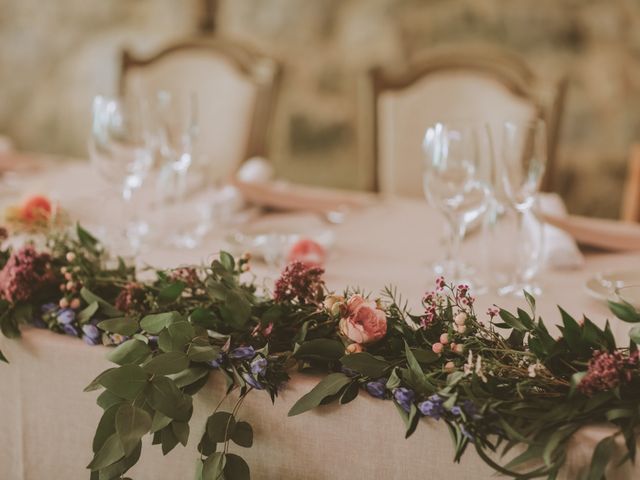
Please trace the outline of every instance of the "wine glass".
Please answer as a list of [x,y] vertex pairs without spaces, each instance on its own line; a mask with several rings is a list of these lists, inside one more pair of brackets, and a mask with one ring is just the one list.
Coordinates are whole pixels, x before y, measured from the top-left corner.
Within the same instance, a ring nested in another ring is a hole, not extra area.
[[541,294],[541,288],[533,281],[540,267],[542,248],[542,227],[532,213],[545,169],[547,154],[545,122],[540,119],[518,121],[508,121],[503,124],[498,156],[502,182],[505,195],[510,205],[517,212],[517,235],[515,242],[517,264],[511,284],[501,289],[499,293],[522,295],[524,290],[534,294]]
[[449,234],[449,239],[446,250],[445,260],[434,268],[435,273],[444,276],[449,280],[458,283],[472,283],[467,277],[471,272],[460,260],[460,246],[468,225],[479,219],[485,213],[489,191],[484,172],[482,149],[488,145],[488,131],[485,125],[471,122],[451,121],[437,123],[427,129],[423,141],[423,148],[425,155],[423,174],[424,191],[429,203],[443,214]]
[[121,249],[131,249],[133,254],[138,252],[144,237],[148,232],[148,224],[140,218],[136,202],[133,201],[134,194],[140,189],[153,163],[153,135],[149,125],[148,103],[138,97],[115,98],[99,95],[94,98],[93,105],[92,128],[89,143],[89,154],[94,167],[105,180],[118,188],[123,202],[124,234],[128,245],[120,246]]
[[[157,136],[157,148],[162,166],[158,186],[160,202],[166,204],[170,201],[175,205],[183,206],[188,192],[192,190],[191,180],[202,180],[202,176],[192,179],[189,174],[198,157],[198,144],[199,132],[197,95],[192,92],[180,92],[158,91],[155,99],[154,120]],[[196,220],[184,212],[196,213],[205,210],[196,208],[182,209],[183,214],[178,218],[173,214],[170,226],[172,232],[166,237],[171,245],[188,248],[193,248],[198,245],[202,237],[209,229],[207,214],[198,214]],[[165,229],[169,229],[168,218],[164,218]],[[168,216],[170,209],[163,209]],[[191,225],[195,222],[196,226]]]

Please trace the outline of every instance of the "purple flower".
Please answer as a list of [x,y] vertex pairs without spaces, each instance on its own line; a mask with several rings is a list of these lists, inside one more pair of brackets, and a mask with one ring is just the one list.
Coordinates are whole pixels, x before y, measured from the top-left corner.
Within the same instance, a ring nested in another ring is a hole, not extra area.
[[456,405],[451,408],[451,413],[456,416],[460,416],[462,413],[462,408]]
[[98,328],[91,324],[87,324],[82,327],[83,336],[82,337],[85,342],[90,345],[97,345],[101,343],[101,334]]
[[41,307],[41,312],[44,314],[52,313],[54,311],[58,308],[58,305],[54,303],[50,302],[49,303],[43,304]]
[[58,311],[57,316],[56,314],[58,323],[64,325],[68,325],[72,323],[75,319],[75,313],[72,309],[66,308]]
[[429,397],[429,399],[418,404],[418,408],[423,415],[434,419],[439,420],[445,411],[443,404],[443,399],[439,395],[435,394]]
[[251,373],[256,376],[265,374],[267,369],[268,362],[266,358],[260,356],[256,356],[250,364],[251,368]]
[[473,435],[469,432],[463,424],[460,424],[460,429],[463,435],[472,443],[474,443],[475,440]]
[[245,381],[252,387],[258,390],[262,390],[264,389],[264,385],[263,385],[256,379],[251,375],[248,373],[243,373],[242,376]]
[[370,395],[376,398],[383,399],[386,393],[386,381],[372,381],[365,384],[365,388]]
[[255,349],[251,346],[242,346],[244,347],[239,347],[233,350],[229,355],[230,358],[235,359],[241,360],[250,359],[255,356]]
[[63,328],[64,332],[68,335],[77,337],[79,334],[78,329],[73,325],[69,323],[70,324],[63,324]]
[[396,401],[406,412],[410,411],[412,403],[415,397],[415,393],[411,390],[404,387],[400,387],[393,390],[393,394]]
[[360,375],[359,372],[356,371],[347,367],[343,367],[345,366],[341,367],[341,372],[348,376],[349,377],[354,377]]

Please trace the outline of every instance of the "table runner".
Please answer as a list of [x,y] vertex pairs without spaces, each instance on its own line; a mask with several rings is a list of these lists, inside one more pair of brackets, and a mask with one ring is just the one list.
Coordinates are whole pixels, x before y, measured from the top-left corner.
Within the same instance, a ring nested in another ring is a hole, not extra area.
[[[410,439],[404,440],[403,426],[390,404],[362,395],[349,405],[324,407],[291,419],[285,413],[298,398],[312,388],[317,378],[296,375],[272,408],[267,395],[251,394],[239,416],[248,418],[256,429],[255,447],[243,453],[251,465],[253,478],[339,479],[344,478],[404,478],[443,475],[453,478],[490,478],[494,474],[470,449],[459,466],[452,463],[453,451],[445,425],[427,421]],[[0,340],[0,347],[13,363],[0,367],[0,443],[0,479],[87,478],[91,439],[101,412],[92,393],[82,393],[82,388],[107,365],[104,347],[89,347],[75,339],[30,329],[21,341]],[[387,284],[395,284],[407,299],[417,302],[425,290],[433,286],[425,264],[440,257],[441,219],[424,202],[386,198],[373,207],[350,213],[344,224],[332,227],[337,239],[326,266],[328,287],[335,289],[354,284],[374,293]],[[538,300],[539,312],[550,326],[560,320],[555,305],[560,304],[573,315],[586,314],[599,326],[611,317],[605,306],[587,296],[582,285],[589,276],[604,270],[627,269],[640,264],[640,254],[589,254],[584,270],[542,273],[543,294]],[[91,210],[79,203],[98,185],[86,165],[73,165],[33,177],[33,182],[56,193],[62,205],[81,220]],[[187,449],[179,447],[163,460],[159,447],[146,443],[141,461],[130,473],[135,480],[180,478],[193,471],[198,432],[194,431]],[[161,267],[204,261],[221,247],[224,230],[212,233],[203,246],[193,251],[158,248],[143,252],[141,260]],[[575,435],[564,476],[572,479],[591,456],[591,451],[608,427],[591,427]],[[216,379],[196,396],[195,426],[213,409],[223,389]],[[507,308],[522,304],[520,300],[483,296],[478,299],[479,312],[495,302]],[[612,329],[619,342],[627,338],[629,326],[613,318]],[[463,246],[463,253],[471,257],[478,252],[480,236],[474,236]],[[287,218],[293,228],[322,220],[297,216]],[[632,478],[632,466],[627,465],[613,478]],[[72,178],[84,178],[75,190],[63,186]],[[275,276],[275,272],[258,268],[257,274]]]

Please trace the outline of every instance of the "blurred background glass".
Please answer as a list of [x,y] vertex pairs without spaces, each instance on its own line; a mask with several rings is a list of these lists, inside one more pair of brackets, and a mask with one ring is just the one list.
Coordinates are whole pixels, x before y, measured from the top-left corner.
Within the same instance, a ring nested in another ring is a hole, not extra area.
[[361,189],[372,187],[371,161],[358,134],[359,108],[357,98],[359,75],[370,66],[404,63],[440,43],[464,41],[497,44],[519,52],[542,75],[548,78],[568,70],[570,83],[565,112],[555,188],[563,195],[571,212],[617,218],[629,144],[636,140],[640,129],[640,75],[640,3],[631,1],[522,0],[514,3],[501,0],[459,0],[437,1],[411,0],[321,0],[310,2],[291,0],[147,0],[49,0],[1,0],[0,17],[0,134],[11,136],[19,149],[85,157],[91,100],[95,92],[116,93],[121,48],[127,46],[142,54],[154,51],[168,43],[195,34],[223,36],[245,42],[282,61],[286,70],[276,118],[271,132],[272,156],[279,177],[302,182]]

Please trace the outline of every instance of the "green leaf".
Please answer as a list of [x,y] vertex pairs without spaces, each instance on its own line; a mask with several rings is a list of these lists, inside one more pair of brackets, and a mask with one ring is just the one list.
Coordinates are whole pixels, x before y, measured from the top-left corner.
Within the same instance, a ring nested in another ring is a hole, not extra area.
[[118,317],[99,322],[97,325],[101,330],[111,333],[116,333],[127,336],[131,336],[137,332],[139,328],[139,325],[137,321],[126,317]]
[[623,321],[630,323],[636,323],[640,322],[640,313],[632,305],[627,302],[616,302],[608,301],[609,308],[616,317]]
[[160,431],[161,443],[163,455],[166,455],[172,450],[176,447],[179,442],[178,438],[175,435],[171,426],[167,426],[162,430]]
[[434,362],[440,359],[440,356],[432,351],[433,350],[428,350],[416,348],[412,348],[411,351],[416,359],[420,364],[429,364]]
[[143,318],[140,323],[141,328],[152,334],[158,334],[165,328],[172,323],[183,320],[181,316],[178,312],[173,311],[169,312],[148,315]]
[[202,475],[202,480],[221,480],[223,473],[225,465],[225,457],[224,453],[220,452],[216,452],[207,458],[204,463]]
[[176,374],[169,376],[175,383],[178,388],[183,388],[190,385],[207,376],[211,373],[211,369],[206,367],[192,366]]
[[6,357],[3,353],[4,352],[0,351],[0,361],[7,363],[9,363],[8,359]]
[[102,313],[109,317],[118,317],[122,316],[122,312],[121,312],[113,306],[97,295],[95,294],[85,287],[83,287],[80,292],[80,296],[89,304],[94,303],[98,303]]
[[176,437],[180,443],[184,446],[186,446],[188,441],[189,433],[190,429],[189,428],[189,424],[186,422],[182,422],[174,421],[170,424],[172,425],[173,432]]
[[121,365],[130,364],[138,364],[143,362],[151,353],[151,351],[147,344],[137,339],[129,339],[118,346],[107,354],[107,359],[114,363]]
[[220,254],[220,262],[224,267],[224,268],[230,272],[233,272],[235,268],[235,261],[232,255],[225,251],[221,251]]
[[305,342],[295,351],[294,356],[299,359],[326,361],[336,361],[343,357],[345,352],[345,349],[342,343],[336,340],[322,338],[310,340]]
[[226,294],[224,303],[219,307],[221,315],[224,321],[237,328],[242,328],[250,318],[251,312],[251,305],[245,297],[234,290],[229,290]]
[[118,435],[115,433],[108,437],[100,449],[95,455],[91,462],[87,467],[93,471],[97,471],[115,463],[125,456],[124,451],[119,439]]
[[125,455],[131,454],[135,449],[143,436],[150,430],[152,423],[152,418],[146,411],[142,409],[129,404],[122,404],[119,408],[116,415],[115,420],[116,431],[122,445]]
[[160,334],[158,344],[161,349],[166,352],[184,352],[185,347],[193,338],[196,334],[192,325],[185,320],[169,324]]
[[98,243],[98,240],[78,223],[76,225],[76,232],[78,239],[82,246],[86,247],[95,252],[95,248]]
[[212,441],[218,443],[225,442],[233,436],[236,426],[236,421],[234,416],[230,412],[219,411],[211,415],[207,420],[206,429],[207,434]]
[[162,376],[158,376],[153,378],[147,390],[147,401],[151,407],[157,410],[173,419],[180,421],[188,421],[192,413],[192,398],[182,393],[177,387],[173,381],[166,377]]
[[526,331],[527,329],[520,319],[509,312],[503,309],[501,309],[499,313],[500,318],[507,324],[511,327],[517,330],[522,331]]
[[531,316],[533,317],[537,316],[535,315],[536,309],[536,303],[535,299],[530,293],[525,290],[523,292],[526,300],[529,306],[531,312]]
[[90,320],[93,316],[98,310],[99,306],[98,302],[93,302],[84,309],[77,314],[76,320],[81,324],[85,323]]
[[203,308],[195,308],[191,313],[189,317],[192,324],[204,327],[204,328],[213,329],[215,326],[215,317],[214,313],[210,310]]
[[174,302],[178,299],[186,287],[186,283],[178,281],[165,287],[159,292],[158,297],[161,304],[166,304]]
[[102,447],[107,439],[116,432],[115,421],[116,415],[119,408],[118,404],[111,407],[105,410],[99,422],[95,432],[92,444],[92,449],[94,453],[98,452]]
[[341,396],[339,401],[341,405],[347,404],[352,401],[357,397],[359,393],[360,387],[357,381],[353,381],[344,391]]
[[246,448],[250,448],[253,443],[253,431],[251,426],[248,422],[242,421],[236,423],[235,428],[231,436],[231,440],[238,445]]
[[601,440],[597,445],[594,451],[591,462],[588,475],[586,480],[601,480],[603,477],[607,466],[612,456],[615,446],[615,436],[610,436]]
[[243,458],[235,454],[230,454],[226,454],[226,464],[224,467],[224,475],[226,479],[241,480],[250,480],[250,470],[248,465]]
[[378,378],[384,375],[391,366],[392,365],[382,359],[375,357],[367,352],[360,352],[343,356],[340,361],[344,366],[357,372],[367,377]]
[[102,387],[100,380],[103,377],[109,372],[116,369],[118,367],[114,367],[106,370],[102,372],[90,383],[84,388],[83,392],[88,392],[96,390]]
[[405,353],[409,369],[415,376],[419,377],[423,377],[424,373],[420,365],[409,346],[405,341]]
[[632,341],[638,345],[640,345],[640,326],[636,326],[632,327],[629,333],[629,336]]
[[108,371],[99,379],[99,383],[114,394],[128,400],[133,400],[144,388],[147,384],[148,378],[147,374],[138,366],[129,364]]
[[150,431],[153,433],[160,431],[172,422],[171,418],[156,410],[154,414]]
[[189,365],[189,360],[186,354],[178,352],[172,352],[168,353],[162,353],[152,358],[141,367],[148,373],[158,375],[166,375],[178,373],[186,369]]
[[342,373],[332,373],[327,376],[316,385],[312,390],[297,401],[288,413],[288,416],[295,416],[318,406],[325,398],[336,394],[345,386],[351,382],[351,379]]
[[113,406],[124,402],[124,400],[111,392],[105,389],[97,398],[96,403],[104,410],[106,410]]
[[190,344],[187,353],[190,360],[196,362],[207,362],[216,359],[220,353],[220,348],[209,344],[208,339],[194,339],[193,343]]

